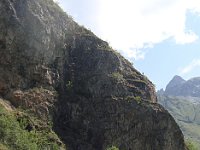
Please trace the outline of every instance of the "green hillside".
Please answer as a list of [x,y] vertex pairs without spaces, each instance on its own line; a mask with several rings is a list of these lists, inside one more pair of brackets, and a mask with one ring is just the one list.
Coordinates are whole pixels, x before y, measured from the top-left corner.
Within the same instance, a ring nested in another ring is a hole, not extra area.
[[163,105],[170,113],[175,119],[181,128],[182,132],[184,133],[185,139],[190,140],[188,141],[193,141],[198,148],[200,150],[200,99],[192,97],[180,97],[170,96],[158,95],[158,99],[159,103]]

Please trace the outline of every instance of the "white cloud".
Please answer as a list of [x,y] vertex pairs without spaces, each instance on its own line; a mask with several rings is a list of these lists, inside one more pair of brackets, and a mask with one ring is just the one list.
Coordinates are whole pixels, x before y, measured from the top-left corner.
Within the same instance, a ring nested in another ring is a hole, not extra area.
[[177,35],[175,39],[177,44],[184,44],[191,43],[195,41],[199,38],[194,32],[190,30],[191,31],[189,31],[186,33],[181,33],[178,35]]
[[58,0],[52,0],[57,3],[60,1]]
[[184,75],[189,73],[198,67],[200,67],[200,59],[194,59],[190,64],[186,66],[182,69],[181,68],[180,75]]
[[131,49],[126,49],[126,51],[122,50],[119,50],[121,54],[125,56],[129,61],[133,61],[131,59],[135,58],[133,59],[138,60],[146,58],[145,57],[146,51],[142,51],[138,49],[129,48]]
[[198,39],[198,36],[192,31],[186,31],[186,25],[185,27],[186,17],[186,11],[200,12],[200,0],[139,0],[99,0],[100,2],[98,16],[98,21],[99,31],[96,32],[100,37],[109,41],[112,47],[121,51],[125,56],[132,57],[136,59],[143,59],[145,54],[142,49],[145,47],[145,44],[149,45],[153,45],[169,38],[174,38],[177,44],[184,44],[191,43]]

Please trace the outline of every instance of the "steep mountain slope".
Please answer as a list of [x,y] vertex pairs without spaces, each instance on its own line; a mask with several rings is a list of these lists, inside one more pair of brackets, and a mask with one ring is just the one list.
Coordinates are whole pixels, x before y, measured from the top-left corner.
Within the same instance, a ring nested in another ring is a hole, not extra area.
[[179,125],[184,134],[186,139],[191,139],[189,140],[193,141],[198,144],[199,150],[200,148],[200,106],[200,98],[188,97],[180,97],[162,95],[158,95],[158,102],[165,107],[174,118]]
[[[169,82],[165,91],[161,90],[157,92],[158,98],[158,102],[168,110],[170,114],[174,117],[177,123],[178,123],[186,138],[196,142],[200,150],[200,101],[200,97],[198,97],[198,93],[200,93],[200,89],[198,89],[199,85],[200,85],[198,76],[197,78],[193,78],[187,81],[186,81],[180,77],[176,76]],[[190,96],[185,96],[188,95]],[[194,96],[196,97],[191,97]]]
[[[185,149],[184,141],[182,133],[175,121],[157,102],[153,84],[145,77],[132,67],[130,63],[119,54],[111,48],[108,44],[97,37],[91,32],[77,24],[68,16],[51,0],[0,0],[0,96],[10,101],[17,109],[21,109],[30,115],[34,115],[43,122],[52,122],[54,130],[66,145],[67,149],[78,150],[103,150],[112,145],[118,146],[121,150],[132,150],[136,149],[141,150],[181,150]],[[5,145],[4,138],[1,143]]]
[[179,76],[175,76],[169,83],[166,87],[165,94],[165,95],[178,96],[185,96],[200,97],[200,78],[198,77],[190,79],[191,80],[186,81]]

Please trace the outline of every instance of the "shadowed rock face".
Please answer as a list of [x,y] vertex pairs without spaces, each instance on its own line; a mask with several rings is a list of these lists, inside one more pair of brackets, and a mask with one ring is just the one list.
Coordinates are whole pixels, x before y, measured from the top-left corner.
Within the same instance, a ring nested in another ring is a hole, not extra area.
[[91,32],[84,28],[79,26],[56,5],[50,0],[1,0],[0,7],[0,95],[9,100],[17,107],[28,109],[43,119],[53,118],[54,125],[54,129],[61,138],[66,144],[69,149],[80,150],[100,150],[115,144],[121,150],[132,150],[136,149],[143,150],[184,150],[184,144],[183,136],[179,128],[173,119],[157,102],[153,84],[145,77],[132,67],[130,63],[119,54],[111,48],[108,44],[97,37]]

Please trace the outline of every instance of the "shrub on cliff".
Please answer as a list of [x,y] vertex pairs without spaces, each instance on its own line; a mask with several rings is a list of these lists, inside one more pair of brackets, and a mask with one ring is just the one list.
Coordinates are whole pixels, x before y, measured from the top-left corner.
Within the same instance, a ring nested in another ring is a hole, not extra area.
[[194,142],[193,142],[189,140],[186,141],[186,145],[188,149],[189,150],[199,150]]
[[119,150],[117,147],[113,146],[110,147],[105,150]]
[[49,127],[40,127],[37,124],[37,128],[39,127],[40,129],[36,129],[34,127],[30,127],[32,123],[37,123],[38,121],[39,120],[35,120],[32,122],[30,121],[31,119],[19,112],[15,114],[15,111],[10,112],[0,105],[0,149],[7,150],[7,149],[20,150],[38,150],[43,149],[56,150],[60,149],[60,147],[58,143],[57,136],[51,131]]

